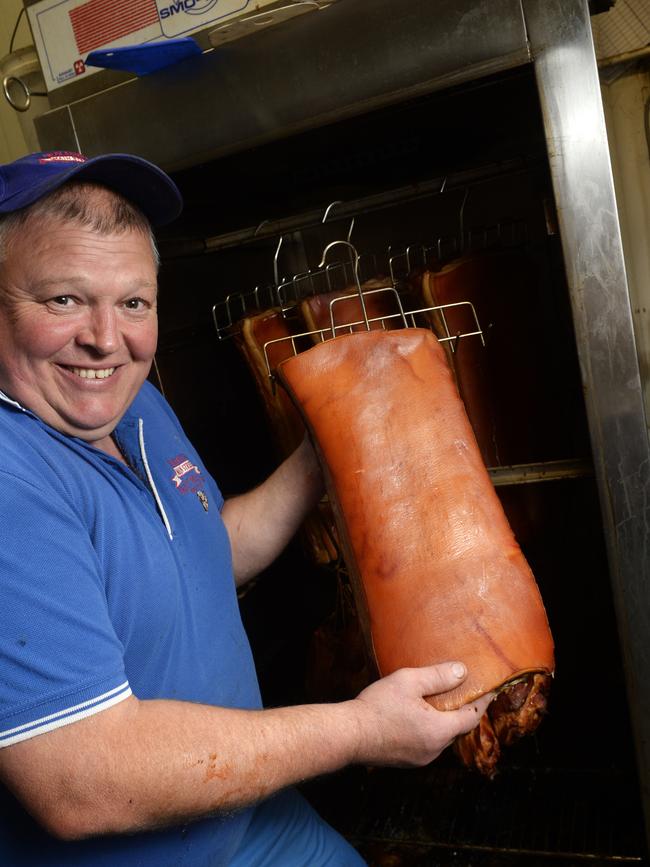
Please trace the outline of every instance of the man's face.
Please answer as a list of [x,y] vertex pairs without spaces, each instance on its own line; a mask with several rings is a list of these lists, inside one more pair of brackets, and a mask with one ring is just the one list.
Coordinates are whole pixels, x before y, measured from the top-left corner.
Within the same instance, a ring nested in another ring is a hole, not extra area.
[[148,237],[136,230],[105,236],[83,226],[53,218],[32,219],[11,235],[6,259],[0,266],[0,389],[59,431],[101,446],[110,435],[148,375],[157,341],[156,290],[156,268]]

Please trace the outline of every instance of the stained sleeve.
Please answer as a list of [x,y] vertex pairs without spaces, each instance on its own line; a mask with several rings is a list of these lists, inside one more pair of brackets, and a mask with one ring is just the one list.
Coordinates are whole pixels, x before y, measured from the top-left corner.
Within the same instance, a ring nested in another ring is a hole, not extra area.
[[7,746],[99,712],[127,698],[131,692],[125,673],[122,646],[111,624],[99,562],[88,531],[71,503],[60,494],[0,471],[0,747]]

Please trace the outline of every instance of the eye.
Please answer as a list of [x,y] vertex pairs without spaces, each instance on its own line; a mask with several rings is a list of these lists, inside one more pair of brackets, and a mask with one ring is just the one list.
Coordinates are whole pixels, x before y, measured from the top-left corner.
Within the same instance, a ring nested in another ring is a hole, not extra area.
[[70,307],[74,303],[72,297],[67,295],[59,295],[61,296],[56,296],[50,300],[50,304],[51,303],[57,306],[64,307]]
[[124,305],[128,310],[138,311],[143,311],[149,308],[149,303],[145,299],[138,297],[134,297],[126,301]]

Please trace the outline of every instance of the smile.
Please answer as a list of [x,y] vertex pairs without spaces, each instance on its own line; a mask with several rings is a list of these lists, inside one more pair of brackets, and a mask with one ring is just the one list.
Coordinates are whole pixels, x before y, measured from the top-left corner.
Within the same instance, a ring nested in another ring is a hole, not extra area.
[[112,367],[103,369],[98,369],[75,367],[70,366],[65,369],[67,369],[79,377],[87,379],[104,379],[112,376],[116,368]]

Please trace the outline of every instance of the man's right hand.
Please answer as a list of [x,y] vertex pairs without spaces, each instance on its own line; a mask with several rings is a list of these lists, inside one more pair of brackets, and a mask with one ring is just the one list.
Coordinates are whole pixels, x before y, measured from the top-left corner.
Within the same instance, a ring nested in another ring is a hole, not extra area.
[[359,763],[401,766],[423,766],[434,760],[457,736],[474,729],[494,696],[490,693],[454,711],[438,711],[425,700],[426,696],[441,694],[453,689],[465,680],[467,673],[465,666],[459,662],[446,662],[429,667],[402,669],[375,682],[361,692],[355,701],[359,724],[360,740],[359,753],[355,760]]

